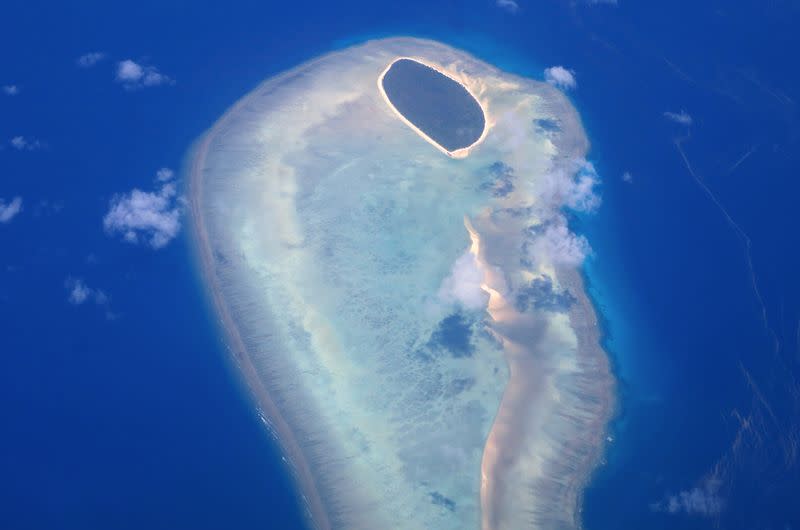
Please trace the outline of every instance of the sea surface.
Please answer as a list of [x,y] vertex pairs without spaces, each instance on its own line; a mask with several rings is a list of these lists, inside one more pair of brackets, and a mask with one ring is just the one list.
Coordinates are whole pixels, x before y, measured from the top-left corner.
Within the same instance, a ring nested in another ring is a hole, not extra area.
[[[23,195],[25,214],[0,228],[0,425],[0,528],[249,528],[300,529],[303,523],[280,454],[262,427],[230,364],[197,273],[187,236],[156,253],[105,236],[101,221],[113,194],[149,185],[159,166],[179,168],[188,146],[234,102],[264,79],[324,52],[369,38],[401,34],[438,39],[509,71],[540,78],[547,65],[574,69],[578,87],[570,93],[593,145],[589,157],[603,179],[603,203],[596,214],[572,219],[595,250],[584,271],[604,323],[605,341],[619,381],[619,405],[605,459],[587,490],[583,515],[587,530],[705,528],[794,528],[800,524],[798,454],[800,327],[800,262],[795,203],[800,193],[797,105],[800,100],[800,75],[793,67],[798,6],[789,2],[677,2],[663,3],[522,2],[514,14],[488,1],[287,4],[231,2],[215,7],[145,1],[130,9],[95,1],[68,5],[10,0],[0,21],[0,83],[17,82],[24,89],[18,98],[0,100],[0,196]],[[116,59],[147,59],[176,80],[176,85],[129,93],[114,83],[110,62],[86,71],[75,68],[75,57],[98,49]],[[65,281],[76,276],[109,295],[108,305],[69,305]],[[36,152],[11,152],[5,139],[21,134],[39,137],[47,147]],[[663,114],[686,112],[692,125],[674,123]]]

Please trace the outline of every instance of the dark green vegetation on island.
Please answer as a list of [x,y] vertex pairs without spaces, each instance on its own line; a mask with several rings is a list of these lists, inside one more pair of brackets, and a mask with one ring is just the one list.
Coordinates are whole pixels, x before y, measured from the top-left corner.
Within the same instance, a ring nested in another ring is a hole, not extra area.
[[452,152],[470,146],[480,138],[485,126],[485,118],[482,109],[476,99],[459,83],[428,66],[410,59],[398,59],[387,71],[382,81],[383,88],[387,96],[396,109],[409,121],[446,150]]

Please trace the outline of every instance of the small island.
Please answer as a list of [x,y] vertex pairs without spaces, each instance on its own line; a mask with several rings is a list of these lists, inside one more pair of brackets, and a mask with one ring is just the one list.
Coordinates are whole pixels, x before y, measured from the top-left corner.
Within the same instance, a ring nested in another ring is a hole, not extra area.
[[600,341],[598,319],[585,291],[578,257],[589,249],[582,235],[571,232],[566,210],[592,201],[593,169],[585,159],[589,144],[577,112],[565,95],[549,84],[513,75],[447,45],[422,39],[395,38],[372,41],[330,53],[269,79],[238,101],[195,145],[189,159],[187,191],[198,263],[236,366],[254,397],[254,408],[268,432],[278,442],[313,530],[458,530],[579,529],[583,490],[600,459],[614,402],[614,379]]
[[466,156],[470,148],[482,139],[486,126],[485,114],[479,102],[464,85],[442,72],[415,59],[401,57],[393,61],[382,74],[379,80],[379,86],[387,102],[403,120],[408,125],[425,139],[447,155],[458,158]]

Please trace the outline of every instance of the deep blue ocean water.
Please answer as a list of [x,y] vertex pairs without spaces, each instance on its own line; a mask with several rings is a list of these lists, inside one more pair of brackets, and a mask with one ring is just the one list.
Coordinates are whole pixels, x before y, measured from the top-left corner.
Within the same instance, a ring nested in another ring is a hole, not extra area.
[[[229,2],[213,7],[190,2],[141,2],[127,6],[103,2],[53,3],[10,0],[0,20],[0,85],[18,84],[20,95],[0,98],[0,197],[23,196],[26,209],[0,233],[0,528],[301,528],[302,524],[282,463],[230,368],[194,267],[185,236],[159,252],[129,245],[103,234],[102,219],[113,194],[149,185],[159,166],[179,167],[188,147],[224,110],[263,79],[325,51],[371,37],[406,34],[435,38],[465,49],[505,69],[540,78],[543,67],[560,64],[575,70],[579,87],[570,93],[594,146],[590,155],[603,179],[603,204],[598,213],[573,220],[595,249],[585,271],[605,322],[606,342],[620,381],[619,414],[609,433],[615,438],[585,497],[586,529],[695,528],[785,529],[800,526],[798,455],[800,396],[796,381],[800,359],[800,259],[796,223],[800,75],[792,68],[798,6],[790,2],[697,2],[592,4],[578,1],[523,2],[513,15],[491,1],[295,3]],[[112,60],[148,60],[177,80],[174,86],[127,92],[114,82],[110,61],[82,71],[73,63],[82,53],[105,50]],[[71,275],[110,295],[108,307],[69,305],[64,281]],[[39,138],[46,147],[34,152],[16,152],[7,141],[16,134]],[[685,111],[694,118],[690,127],[668,121],[662,113]]]

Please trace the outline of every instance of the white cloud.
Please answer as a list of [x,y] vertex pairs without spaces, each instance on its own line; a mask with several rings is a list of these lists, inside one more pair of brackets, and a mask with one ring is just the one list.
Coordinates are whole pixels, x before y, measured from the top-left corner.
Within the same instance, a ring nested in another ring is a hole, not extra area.
[[110,310],[110,298],[105,292],[100,289],[89,287],[82,278],[68,277],[65,282],[65,286],[67,290],[69,303],[76,306],[82,305],[88,302],[92,302],[96,305],[102,307],[105,311],[105,315],[108,320],[114,320],[119,316]]
[[68,278],[65,284],[69,292],[68,301],[74,305],[80,305],[87,301],[93,293],[93,290],[86,285],[82,279]]
[[570,232],[563,217],[559,217],[555,222],[543,227],[535,234],[528,248],[528,252],[532,261],[545,263],[551,265],[561,265],[576,266],[581,264],[587,255],[591,254],[591,249],[586,238]]
[[32,151],[40,149],[43,145],[38,139],[34,138],[27,137],[21,136],[14,136],[10,141],[11,146],[18,150],[22,151],[23,150]]
[[622,180],[627,183],[632,183],[634,179],[633,180],[633,176],[629,171],[625,171],[622,176]]
[[17,196],[13,198],[10,202],[6,202],[4,199],[0,198],[0,223],[8,223],[17,215],[22,211],[22,198]]
[[724,502],[719,492],[721,484],[719,480],[713,479],[706,479],[698,486],[689,490],[682,491],[674,495],[669,495],[662,501],[651,506],[656,511],[660,511],[672,514],[679,514],[709,516],[714,516],[719,514],[724,507]]
[[563,204],[568,207],[576,211],[587,212],[593,211],[600,205],[600,197],[594,191],[594,187],[599,183],[599,178],[592,163],[584,160],[577,161],[578,166],[578,170],[572,178],[568,181],[570,185],[566,190],[566,192]]
[[135,243],[145,241],[154,249],[162,248],[178,235],[181,225],[182,200],[178,196],[175,182],[161,180],[168,170],[170,179],[173,174],[168,168],[162,168],[156,175],[161,187],[151,193],[135,189],[128,193],[116,196],[111,201],[110,208],[103,221],[105,230],[110,234],[120,234],[126,242]]
[[561,161],[547,173],[533,182],[533,193],[536,198],[532,208],[540,223],[529,230],[531,236],[526,245],[527,258],[533,263],[552,265],[562,265],[577,266],[591,253],[591,249],[585,237],[570,232],[563,209],[567,209],[577,212],[592,212],[601,204],[601,197],[594,191],[600,180],[593,164],[582,158],[572,160]]
[[172,169],[164,167],[159,169],[156,174],[157,181],[163,182],[170,181],[174,176],[174,172]]
[[478,309],[485,308],[488,300],[488,294],[481,289],[484,273],[474,255],[468,251],[456,260],[449,275],[443,282],[438,293],[440,299],[447,303],[457,302],[469,309]]
[[69,302],[75,305],[80,305],[90,300],[94,301],[97,305],[105,305],[109,303],[109,298],[103,290],[88,287],[85,282],[79,278],[68,277],[65,284],[68,290],[68,298]]
[[17,95],[19,92],[19,87],[16,85],[3,85],[2,88],[3,93],[10,96]]
[[519,9],[518,3],[514,0],[497,0],[496,3],[497,6],[511,13],[516,13]]
[[677,113],[668,111],[663,113],[664,117],[673,122],[683,125],[690,126],[693,122],[692,116],[688,114],[685,110],[681,110],[681,111]]
[[125,60],[118,63],[117,80],[124,82],[139,82],[144,75],[144,68],[137,63],[131,60]]
[[117,67],[116,80],[128,89],[135,89],[170,84],[174,84],[174,81],[166,75],[161,73],[156,67],[152,66],[142,65],[129,59],[127,59],[118,63]]
[[597,5],[618,5],[618,0],[586,0],[588,4]]
[[89,52],[79,57],[76,61],[77,65],[83,68],[89,68],[93,66],[106,58],[106,53],[102,52]]
[[536,181],[535,185],[537,190],[538,206],[539,210],[546,210],[545,214],[565,207],[582,212],[592,212],[600,205],[600,197],[595,193],[594,188],[599,182],[599,178],[593,165],[584,159],[578,159],[552,170]]
[[562,66],[554,66],[545,69],[544,74],[546,82],[559,88],[567,90],[575,88],[577,84],[575,77],[575,72]]

